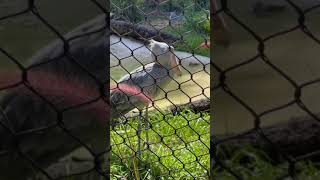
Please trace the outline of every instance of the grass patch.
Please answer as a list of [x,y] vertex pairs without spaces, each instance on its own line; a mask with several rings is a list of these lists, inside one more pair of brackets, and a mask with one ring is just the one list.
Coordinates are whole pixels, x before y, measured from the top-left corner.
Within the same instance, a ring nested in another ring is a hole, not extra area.
[[[150,116],[149,121],[152,126],[149,130],[143,130],[140,134],[137,132],[139,128],[139,119],[135,118],[129,119],[126,124],[117,126],[115,130],[111,132],[112,155],[111,156],[111,171],[113,179],[121,177],[125,177],[129,179],[133,179],[138,177],[141,179],[189,179],[193,177],[197,177],[197,179],[207,179],[209,166],[209,123],[210,115],[207,113],[196,113],[186,110],[177,115],[157,113]],[[147,137],[149,146],[145,145]],[[140,148],[138,141],[140,136]]]
[[[282,179],[288,175],[289,169],[289,165],[287,162],[279,164],[275,164],[262,150],[257,149],[250,146],[244,146],[244,147],[233,152],[232,155],[227,157],[221,154],[220,157],[224,162],[224,164],[239,176],[246,180],[269,180]],[[298,178],[298,179],[311,180],[315,180],[320,179],[320,163],[316,162],[306,161],[296,162],[294,171]],[[218,166],[212,170],[213,179],[218,180],[233,180],[236,178],[225,169]]]
[[[139,135],[139,119],[135,118],[129,119],[126,124],[117,126],[111,133],[112,154],[111,157],[111,174],[113,179],[121,178],[134,179],[194,179],[208,179],[208,172],[210,164],[209,145],[209,127],[210,115],[207,113],[201,113],[197,114],[189,110],[186,110],[177,115],[157,113],[149,116],[149,121],[152,125],[152,129],[146,130],[141,127],[143,131]],[[289,171],[289,163],[285,162],[277,164],[262,150],[247,145],[242,148],[232,152],[227,149],[218,154],[223,163],[239,176],[246,180],[272,180],[287,176]],[[310,180],[315,180],[320,179],[320,162],[300,161],[295,164],[294,172],[299,179]],[[217,165],[212,171],[213,179],[218,180],[233,180],[236,178],[225,169]],[[149,146],[145,146],[147,135]],[[139,151],[138,137],[140,137],[140,149]]]

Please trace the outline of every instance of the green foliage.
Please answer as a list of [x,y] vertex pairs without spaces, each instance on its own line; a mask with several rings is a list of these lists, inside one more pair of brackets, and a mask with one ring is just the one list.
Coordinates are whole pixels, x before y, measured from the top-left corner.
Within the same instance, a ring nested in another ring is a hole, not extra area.
[[[175,35],[179,37],[183,36],[183,41],[174,44],[176,50],[188,52],[206,56],[209,56],[209,49],[199,48],[199,45],[209,38],[210,32],[209,5],[201,1],[195,3],[194,0],[172,0],[165,3],[161,3],[157,9],[163,12],[175,11],[179,14],[183,13],[184,18],[178,25],[174,25],[163,28],[161,31],[167,32]],[[144,20],[143,12],[150,12],[156,8],[149,5],[143,0],[122,0],[118,1],[114,0],[111,2],[113,3],[111,11],[112,12],[117,15],[120,15],[127,18],[132,22],[140,22]],[[148,21],[152,24],[156,21],[169,21],[165,18],[161,17],[148,17]],[[148,23],[145,24],[149,25]]]
[[[222,159],[226,166],[231,168],[231,170],[241,177],[246,180],[273,180],[283,176],[283,175],[288,174],[288,168],[289,166],[287,162],[279,164],[275,164],[272,161],[263,150],[257,149],[249,145],[247,145],[237,150],[229,151],[228,148],[223,148],[224,154],[232,154],[226,156],[219,152],[220,159]],[[315,162],[302,161],[295,164],[295,171],[299,178],[299,179],[310,180],[315,180],[320,178],[320,164]],[[212,173],[215,180],[234,180],[234,176],[231,175],[227,170],[218,166],[214,168]]]
[[112,0],[111,3],[111,13],[113,13],[117,15],[120,15],[127,18],[128,19],[132,22],[137,22],[143,19],[143,15],[142,14],[138,8],[141,7],[143,7],[144,0],[122,0],[116,1],[118,0]]
[[209,7],[209,1],[199,0],[169,0],[168,2],[161,5],[160,8],[163,11],[169,11],[184,12],[187,7],[191,7],[193,11],[199,11],[210,8]]
[[210,34],[210,16],[209,19],[208,19],[204,22],[202,28],[203,26],[203,28],[209,36]]
[[165,12],[173,12],[171,11],[181,12],[185,9],[184,8],[186,1],[184,0],[172,0],[160,6],[160,10],[164,11]]
[[209,2],[200,0],[171,0],[164,2],[163,2],[158,5],[155,2],[155,0],[112,0],[111,3],[111,12],[115,14],[124,16],[126,17],[133,22],[137,22],[144,19],[142,11],[143,12],[150,12],[155,10],[159,10],[163,12],[170,12],[174,11],[178,13],[186,12],[186,8],[189,8],[196,12],[201,11],[202,11],[209,8]]
[[183,41],[174,44],[176,50],[183,51],[191,53],[193,53],[205,56],[210,56],[210,49],[199,48],[199,45],[209,39],[210,34],[210,22],[208,18],[208,12],[203,11],[199,12],[195,12],[191,9],[186,9],[186,14],[184,15],[185,19],[180,25],[176,26],[171,26],[164,29],[164,31],[170,33],[179,37],[183,36]]
[[[141,148],[142,152],[141,156],[137,155],[137,139],[138,137],[136,132],[139,120],[137,119],[130,119],[127,125],[118,127],[111,133],[112,149],[113,153],[111,157],[111,172],[114,178],[126,177],[128,179],[135,177],[142,179],[170,179],[170,177],[174,179],[189,179],[190,175],[183,167],[192,172],[195,177],[200,177],[197,179],[206,179],[207,173],[206,169],[209,169],[209,122],[210,116],[208,113],[196,114],[189,110],[186,110],[178,115],[165,115],[158,113],[151,115],[150,120],[152,125],[152,129],[142,132],[140,136],[142,145],[146,137],[147,132],[150,144],[149,149],[145,146]],[[244,179],[249,180],[273,180],[284,175],[288,174],[288,163],[284,162],[276,165],[263,150],[257,149],[245,144],[242,148],[235,150],[223,146],[223,154],[220,148],[217,151],[221,159],[231,170]],[[310,180],[315,180],[320,179],[320,162],[300,161],[295,164],[295,171],[299,179]],[[212,174],[215,180],[234,180],[234,177],[226,170],[217,165],[213,170]],[[170,169],[170,175],[168,175],[168,169]]]

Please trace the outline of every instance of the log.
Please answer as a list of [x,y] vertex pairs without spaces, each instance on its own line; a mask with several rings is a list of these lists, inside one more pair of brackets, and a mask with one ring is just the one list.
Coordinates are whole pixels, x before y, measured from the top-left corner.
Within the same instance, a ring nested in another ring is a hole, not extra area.
[[134,24],[126,21],[114,20],[114,19],[110,21],[111,34],[114,34],[118,36],[128,36],[143,42],[148,42],[148,39],[153,39],[160,42],[165,42],[170,44],[180,40],[182,39],[171,34],[164,32],[159,31],[161,30],[154,29],[156,28],[140,25]]
[[196,113],[205,112],[211,111],[210,110],[210,99],[202,99],[189,103],[181,105],[173,106],[169,107],[170,111],[174,114],[178,113],[185,109],[190,109]]
[[[195,113],[206,112],[210,111],[210,100],[208,99],[202,99],[189,103],[178,105],[172,105],[166,108],[166,112],[169,112],[175,115],[182,111],[186,109],[189,109],[195,112]],[[140,116],[139,112],[134,110],[124,115],[125,120],[126,119],[131,118],[135,118],[139,116]],[[149,110],[149,114],[155,113],[159,111],[156,109],[151,109],[153,110]],[[112,126],[115,126],[117,124],[112,124]]]
[[[284,160],[284,156],[298,157],[302,158],[309,153],[315,152],[319,151],[320,147],[320,122],[319,122],[308,117],[301,117],[290,120],[286,123],[283,123],[261,128],[261,129],[250,131],[246,134],[247,133],[240,133],[245,135],[240,137],[239,134],[227,135],[219,135],[215,137],[211,136],[211,140],[217,144],[218,149],[225,151],[233,152],[248,145],[253,147],[259,149],[263,150],[270,158],[276,161],[280,162]],[[317,160],[320,156],[318,155],[313,157],[311,159]],[[268,142],[261,134],[268,138],[272,143]],[[278,153],[281,151],[282,154]]]

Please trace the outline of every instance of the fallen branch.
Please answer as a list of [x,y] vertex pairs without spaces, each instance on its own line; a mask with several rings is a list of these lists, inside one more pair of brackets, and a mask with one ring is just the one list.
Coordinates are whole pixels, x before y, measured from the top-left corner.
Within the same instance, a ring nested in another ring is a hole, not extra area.
[[[320,122],[313,120],[309,118],[304,117],[302,118],[298,118],[285,123],[278,124],[263,128],[259,130],[254,130],[243,136],[231,135],[223,135],[215,137],[211,137],[211,140],[215,141],[218,145],[218,149],[222,148],[230,152],[236,151],[240,148],[242,148],[247,145],[263,150],[266,153],[274,160],[278,161],[282,161],[284,156],[282,155],[295,157],[299,156],[303,156],[309,153],[315,152],[320,150]],[[269,143],[264,137],[265,137],[271,141]],[[317,158],[314,155],[312,159]],[[281,151],[282,154],[278,153]]]
[[186,109],[190,109],[194,111],[196,113],[203,112],[207,111],[206,112],[210,111],[210,99],[202,99],[193,102],[181,105],[178,105],[169,107],[170,111],[173,113],[181,112],[182,110]]
[[[189,109],[195,112],[195,113],[204,112],[209,112],[210,110],[210,100],[208,99],[199,99],[201,100],[193,101],[194,102],[178,105],[172,105],[166,108],[166,111],[173,113],[171,114],[176,114],[184,110],[185,109]],[[139,116],[140,115],[138,111],[133,110],[133,111],[130,112],[124,115],[124,118],[134,118]],[[153,109],[149,110],[150,115],[151,114],[159,111],[159,109]]]
[[177,41],[181,39],[171,34],[165,32],[161,32],[161,31],[156,29],[156,28],[144,26],[142,25],[133,24],[129,22],[116,20],[111,20],[110,22],[111,34],[115,34],[118,36],[128,36],[141,41],[143,42],[147,42],[147,40],[152,38],[153,39],[157,41],[169,43],[172,43]]

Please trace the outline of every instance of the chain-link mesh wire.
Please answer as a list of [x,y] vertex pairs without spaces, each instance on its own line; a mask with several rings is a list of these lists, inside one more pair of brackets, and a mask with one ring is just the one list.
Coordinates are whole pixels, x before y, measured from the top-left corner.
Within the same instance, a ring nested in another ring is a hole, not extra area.
[[111,90],[110,99],[113,122],[111,133],[111,178],[116,179],[126,178],[131,179],[207,179],[209,175],[209,122],[210,114],[204,111],[209,109],[209,87],[210,83],[209,60],[209,50],[198,47],[201,43],[208,41],[209,29],[209,2],[205,1],[189,0],[185,1],[177,0],[110,0],[111,18],[110,60]]
[[[211,140],[212,175],[213,179],[305,179],[309,177],[300,176],[301,168],[298,164],[302,161],[315,160],[319,155],[319,150],[317,144],[317,137],[319,116],[318,115],[317,90],[310,91],[310,88],[316,88],[319,81],[316,64],[319,54],[317,49],[319,45],[318,17],[320,5],[318,1],[297,1],[293,0],[273,1],[242,1],[220,0],[218,10],[211,13],[213,17],[223,17],[229,25],[230,32],[242,32],[232,38],[233,46],[230,51],[213,46],[213,60],[211,64],[214,82],[212,93],[216,101],[212,111],[215,115],[214,121],[210,124],[212,129]],[[256,163],[251,166],[247,163],[254,157],[254,153],[248,153],[246,159],[242,159],[239,164],[235,165],[230,162],[238,158],[246,143],[253,146],[260,145],[275,159],[273,166],[278,167],[278,171],[272,171],[272,167],[263,165],[264,169],[257,169],[262,164]],[[303,117],[302,122],[295,125],[288,125],[291,123],[285,123],[277,129],[277,125],[267,130],[266,125],[274,124],[279,120],[283,122],[298,115]],[[231,135],[227,136],[220,136],[218,131],[217,126],[228,123],[224,128],[232,126]],[[228,150],[224,145],[234,145],[240,142],[244,143],[231,153],[239,155],[233,159],[229,159]],[[213,42],[215,42],[215,25],[213,21]],[[229,115],[217,116],[221,110]],[[220,55],[219,51],[227,52],[225,56]],[[290,152],[290,142],[294,145]],[[233,105],[226,103],[232,101]],[[250,42],[252,47],[247,47]],[[254,22],[254,18],[259,19]],[[313,124],[308,127],[308,123]],[[246,128],[242,124],[247,124]],[[303,137],[304,133],[308,135]]]
[[[106,80],[106,74],[108,74],[108,61],[109,27],[108,22],[109,14],[106,8],[108,2],[99,0],[83,1],[44,1],[27,0],[23,1],[0,1],[0,9],[0,62],[1,66],[0,77],[1,102],[0,107],[0,165],[1,169],[0,179],[102,179],[106,177],[106,162],[104,158],[106,151],[106,142],[107,116],[106,109],[107,105]],[[58,39],[38,52],[27,61],[23,60],[52,39]],[[63,36],[63,33],[85,22],[87,22],[69,33]],[[89,22],[88,19],[100,15]]]

